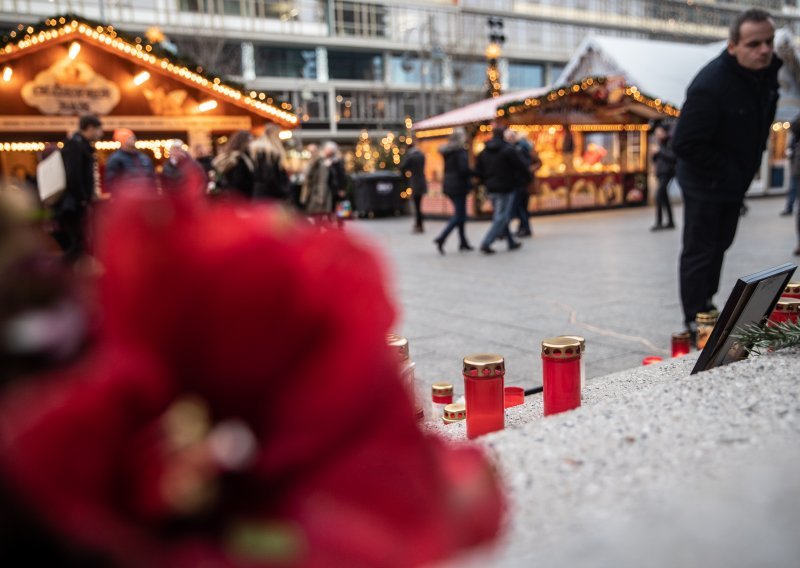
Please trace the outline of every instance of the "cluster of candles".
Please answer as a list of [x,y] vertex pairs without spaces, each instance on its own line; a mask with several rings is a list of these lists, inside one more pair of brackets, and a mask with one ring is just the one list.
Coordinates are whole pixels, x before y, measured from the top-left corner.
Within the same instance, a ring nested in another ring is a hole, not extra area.
[[[467,438],[474,438],[483,434],[503,429],[505,424],[505,409],[524,403],[525,392],[522,387],[504,385],[506,371],[504,357],[496,354],[473,354],[463,358],[464,403],[453,403],[454,388],[451,383],[437,383],[432,386],[431,410],[433,420],[442,420],[446,424],[466,420]],[[560,336],[543,340],[541,344],[541,354],[543,366],[542,390],[545,416],[571,410],[581,405],[581,390],[585,380],[585,367],[582,359],[586,341],[580,336]],[[415,392],[414,364],[410,357],[407,338],[395,335],[389,335],[386,342],[395,349],[401,364],[403,380],[411,392]],[[415,393],[418,420],[424,419],[420,397]]]
[[[773,325],[785,322],[797,323],[800,312],[800,281],[789,282],[785,288],[773,311],[768,318],[767,325]],[[705,346],[717,322],[717,312],[702,312],[697,314],[695,321],[697,328],[696,348],[701,351]],[[690,336],[688,332],[680,332],[672,335],[672,357],[678,357],[688,354],[691,349]],[[648,356],[643,359],[643,365],[651,365],[662,361],[662,357],[654,356]]]

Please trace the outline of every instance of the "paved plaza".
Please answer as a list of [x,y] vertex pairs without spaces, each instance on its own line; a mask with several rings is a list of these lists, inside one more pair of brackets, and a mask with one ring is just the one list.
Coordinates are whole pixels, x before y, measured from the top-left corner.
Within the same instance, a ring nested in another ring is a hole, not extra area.
[[[477,352],[496,352],[506,357],[507,372],[506,383],[529,387],[541,383],[540,340],[554,335],[578,334],[587,340],[586,368],[588,380],[640,365],[646,355],[668,356],[671,333],[683,329],[678,290],[677,263],[680,249],[682,210],[679,204],[675,208],[678,230],[649,232],[654,216],[652,207],[532,218],[535,234],[518,251],[506,252],[504,243],[495,243],[497,254],[488,257],[476,251],[459,253],[457,234],[450,235],[445,256],[439,255],[432,241],[444,224],[443,220],[427,221],[424,234],[412,234],[410,217],[355,221],[351,226],[377,245],[386,259],[400,313],[395,331],[408,337],[418,374],[426,383],[448,380],[461,389],[460,367],[462,356]],[[726,257],[720,290],[714,301],[721,309],[737,277],[797,259],[791,255],[795,245],[794,218],[778,216],[784,197],[748,199],[749,213],[741,219],[736,239]],[[490,223],[472,220],[468,225],[469,242],[477,248]]]

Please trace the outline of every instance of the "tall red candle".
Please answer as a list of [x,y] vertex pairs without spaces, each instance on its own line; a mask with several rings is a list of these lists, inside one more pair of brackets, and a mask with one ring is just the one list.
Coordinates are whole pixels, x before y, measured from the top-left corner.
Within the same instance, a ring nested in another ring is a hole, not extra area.
[[798,316],[800,313],[800,299],[783,297],[779,299],[779,300],[769,318],[769,324],[776,324],[786,322],[796,323],[798,320]]
[[782,297],[787,298],[796,298],[800,299],[800,281],[792,281],[785,287]]
[[546,416],[570,410],[580,406],[580,342],[566,337],[556,337],[543,340],[541,346],[542,350],[544,415]]
[[468,356],[463,359],[463,372],[465,387],[467,434],[468,438],[474,438],[483,434],[504,429],[504,379],[505,369],[503,356],[493,354],[476,354]]

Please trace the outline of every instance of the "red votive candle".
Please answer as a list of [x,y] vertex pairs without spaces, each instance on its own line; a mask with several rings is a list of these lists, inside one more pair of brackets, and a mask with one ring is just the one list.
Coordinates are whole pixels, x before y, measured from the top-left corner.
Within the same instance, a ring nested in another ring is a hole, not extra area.
[[794,282],[789,282],[782,293],[782,297],[787,298],[795,298],[800,299],[800,281],[792,281]]
[[642,365],[647,366],[662,362],[663,361],[662,357],[658,356],[648,356],[643,359],[642,364]]
[[504,404],[505,408],[508,408],[524,404],[524,389],[521,387],[513,386],[509,386],[504,388]]
[[543,340],[541,345],[543,369],[543,392],[544,414],[546,416],[570,410],[580,406],[580,360],[581,350],[579,341],[565,337],[556,337]]
[[466,419],[467,423],[467,435],[469,439],[494,431],[504,429],[504,378],[505,370],[503,357],[495,354],[476,354],[468,356],[463,359],[463,372],[465,387]]
[[432,387],[431,420],[437,420],[442,417],[446,406],[453,403],[453,385],[450,383],[434,383]]
[[671,343],[672,357],[679,357],[688,354],[691,349],[691,335],[687,332],[678,332],[671,335]]
[[777,324],[787,322],[797,323],[800,312],[800,299],[794,298],[781,297],[775,307],[769,318],[769,324]]
[[585,338],[581,336],[573,335],[565,335],[566,338],[571,339],[577,340],[580,344],[580,381],[581,397],[585,386],[586,373],[585,370],[585,350],[586,352]]

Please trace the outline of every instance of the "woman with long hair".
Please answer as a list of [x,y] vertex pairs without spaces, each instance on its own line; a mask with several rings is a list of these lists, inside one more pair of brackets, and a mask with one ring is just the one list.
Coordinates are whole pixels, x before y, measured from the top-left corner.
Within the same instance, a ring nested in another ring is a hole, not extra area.
[[231,135],[219,154],[212,162],[213,167],[219,177],[218,185],[223,193],[232,194],[251,199],[253,195],[254,174],[255,164],[248,151],[252,136],[249,131],[241,130]]
[[465,232],[466,212],[466,197],[472,189],[473,170],[469,167],[468,156],[466,148],[466,134],[463,128],[455,128],[450,136],[447,143],[439,148],[439,152],[444,156],[444,170],[443,191],[453,204],[455,212],[440,234],[434,241],[440,254],[445,254],[444,247],[445,242],[451,231],[457,227],[460,241],[459,250],[464,251],[474,250],[472,246],[468,243]]
[[254,199],[270,199],[285,200],[289,197],[290,182],[287,170],[287,154],[280,139],[278,125],[271,124],[266,126],[263,134],[251,142],[249,150],[255,164],[254,187],[253,195]]

